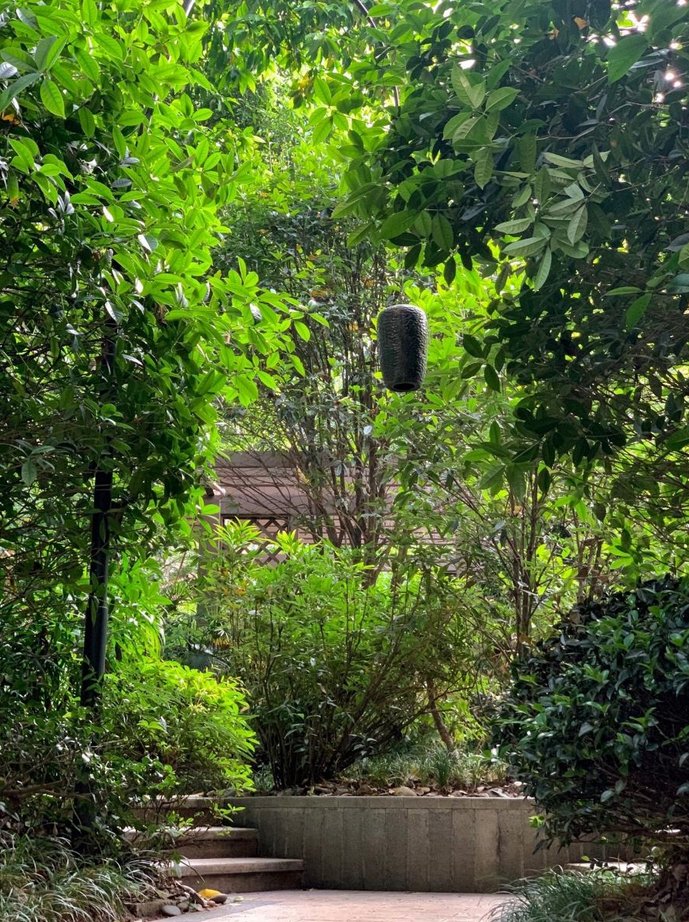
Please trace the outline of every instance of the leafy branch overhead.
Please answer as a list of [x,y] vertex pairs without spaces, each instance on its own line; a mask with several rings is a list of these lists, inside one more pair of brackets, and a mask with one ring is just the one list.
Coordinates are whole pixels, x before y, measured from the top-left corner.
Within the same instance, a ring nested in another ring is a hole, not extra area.
[[[630,417],[639,434],[662,444],[680,421],[662,406],[671,389],[681,405],[688,387],[681,369],[689,327],[685,310],[689,248],[687,244],[686,166],[689,137],[686,126],[689,14],[684,6],[657,0],[613,7],[608,0],[535,0],[517,5],[504,1],[458,6],[444,2],[433,8],[413,2],[376,4],[377,27],[392,29],[388,45],[375,64],[362,62],[349,78],[338,72],[330,80],[368,88],[368,118],[351,117],[356,142],[346,148],[348,197],[335,213],[359,215],[369,233],[406,249],[406,266],[444,267],[448,283],[456,276],[457,264],[497,278],[498,294],[482,324],[488,355],[532,392],[522,406],[521,426],[547,462],[564,453],[591,460],[611,455],[627,442]],[[375,107],[376,89],[382,96],[393,78],[401,91],[400,106]],[[520,291],[500,293],[508,276],[524,271]],[[559,421],[545,437],[537,437],[537,422],[551,417]],[[618,387],[614,393],[607,385],[614,374]]]

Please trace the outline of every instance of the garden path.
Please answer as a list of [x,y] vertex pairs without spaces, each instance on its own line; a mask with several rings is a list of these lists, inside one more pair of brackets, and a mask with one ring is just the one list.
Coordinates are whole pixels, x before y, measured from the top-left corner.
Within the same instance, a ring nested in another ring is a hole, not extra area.
[[309,890],[311,891],[279,891],[245,894],[241,900],[199,915],[199,919],[210,922],[227,922],[236,918],[240,922],[413,922],[479,922],[498,906],[506,901],[506,895],[483,894],[418,893]]

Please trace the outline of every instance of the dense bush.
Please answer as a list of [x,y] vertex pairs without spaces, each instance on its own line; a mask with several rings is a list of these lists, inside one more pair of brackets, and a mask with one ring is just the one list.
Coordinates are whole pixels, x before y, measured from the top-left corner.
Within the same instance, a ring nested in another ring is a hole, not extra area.
[[146,795],[173,795],[217,789],[244,790],[249,783],[248,767],[243,762],[251,753],[254,738],[243,714],[245,699],[234,682],[176,664],[145,657],[120,664],[118,670],[108,676],[99,722],[90,721],[66,689],[54,704],[32,694],[33,684],[20,687],[17,681],[0,686],[0,819],[0,830],[4,828],[40,837],[56,829],[66,833],[79,821],[79,803],[90,802],[100,847],[119,849],[118,831],[130,821],[130,800]]
[[532,653],[514,665],[514,682],[498,718],[496,737],[503,753],[546,814],[547,832],[568,841],[584,833],[618,832],[684,848],[689,844],[689,580],[667,578],[576,607],[554,637],[538,643]]
[[174,662],[151,659],[133,664],[109,677],[106,695],[113,721],[109,735],[115,745],[108,745],[110,759],[114,760],[119,752],[127,761],[154,761],[162,768],[161,781],[148,790],[150,794],[183,794],[223,790],[244,791],[250,784],[250,773],[246,761],[253,751],[254,736],[243,713],[247,708],[244,696],[234,680],[199,671]]
[[216,554],[205,559],[199,588],[202,614],[179,624],[170,637],[169,652],[181,656],[205,650],[208,664],[241,678],[248,693],[262,755],[280,788],[304,785],[333,778],[360,757],[379,750],[402,738],[404,730],[429,709],[429,687],[432,700],[467,681],[473,641],[440,572],[424,573],[412,566],[394,566],[392,572],[377,574],[362,564],[355,552],[328,544],[308,545],[285,533],[268,548],[280,561],[269,567],[262,563],[266,552],[254,529],[238,526],[225,528]]

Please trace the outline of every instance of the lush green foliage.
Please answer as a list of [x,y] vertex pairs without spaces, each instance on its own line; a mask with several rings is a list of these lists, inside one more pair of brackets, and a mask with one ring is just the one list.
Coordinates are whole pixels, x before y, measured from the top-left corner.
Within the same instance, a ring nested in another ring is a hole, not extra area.
[[686,848],[689,835],[689,783],[686,778],[689,755],[689,584],[668,578],[576,607],[554,636],[537,644],[531,654],[514,663],[515,679],[499,714],[496,735],[504,756],[545,812],[547,833],[567,841],[589,832],[615,832],[663,843],[670,848]]
[[[350,79],[390,84],[392,76],[403,86],[401,105],[360,134],[358,124],[352,136],[352,165],[347,178],[355,193],[343,209],[374,219],[379,236],[410,247],[409,264],[422,256],[429,267],[449,259],[445,276],[454,277],[454,250],[468,268],[475,260],[502,281],[522,263],[527,279],[518,294],[495,300],[479,356],[485,375],[497,384],[501,368],[525,383],[548,382],[523,402],[516,431],[527,444],[522,450],[551,462],[559,453],[572,452],[579,461],[613,454],[629,437],[627,418],[634,417],[638,435],[676,451],[684,442],[680,407],[662,404],[673,388],[686,337],[682,298],[687,281],[681,270],[685,260],[683,83],[689,15],[681,6],[659,0],[612,8],[610,1],[558,0],[549,2],[425,6],[412,2],[377,6],[378,25],[393,28],[391,46],[381,60]],[[611,392],[606,384],[612,374],[627,383],[623,390]]]
[[[245,776],[232,760],[246,752],[246,734],[232,690],[205,683],[207,721],[223,724],[224,757],[182,725],[183,709],[203,694],[174,667],[141,663],[142,652],[157,656],[160,597],[153,582],[152,552],[192,530],[186,518],[204,510],[200,474],[212,458],[218,395],[247,404],[257,395],[257,380],[274,387],[281,351],[290,351],[291,307],[240,261],[215,272],[211,251],[224,232],[219,210],[252,183],[255,146],[237,127],[202,70],[207,64],[203,41],[209,23],[191,21],[180,4],[54,0],[4,11],[0,17],[0,222],[0,351],[3,373],[0,383],[0,492],[2,656],[2,808],[18,826],[70,828],[81,801],[95,801],[112,826],[123,821],[127,797],[172,780],[164,759],[176,762],[187,786],[205,758],[211,783]],[[139,732],[114,726],[121,715],[109,704],[98,723],[78,709],[84,619],[104,597],[113,606],[109,658],[120,657],[130,699],[138,701]],[[141,756],[143,744],[153,738],[143,690],[150,696],[153,671],[167,691],[169,745]],[[93,573],[94,546],[104,541],[111,583]],[[261,322],[252,319],[250,304],[261,304]],[[94,500],[94,481],[109,484]],[[143,674],[136,690],[134,660]],[[123,744],[115,758],[108,745]]]
[[243,694],[232,679],[214,676],[170,661],[151,660],[136,663],[109,676],[105,701],[114,722],[108,730],[107,747],[111,759],[157,764],[161,772],[161,781],[142,792],[153,797],[158,793],[167,795],[230,790],[240,793],[250,786],[250,773],[246,763],[252,752],[254,737],[243,714],[248,709]]
[[[71,695],[52,701],[32,692],[41,687],[40,680],[30,686],[28,694],[19,696],[17,682],[0,692],[3,723],[0,732],[0,808],[5,823],[37,836],[56,828],[65,831],[72,829],[80,801],[88,796],[102,844],[120,851],[116,831],[131,822],[131,801],[161,795],[169,797],[206,790],[243,790],[251,785],[247,762],[253,749],[253,736],[243,712],[247,709],[244,697],[232,680],[197,671],[175,663],[147,657],[119,667],[107,677],[101,719],[96,727]],[[87,795],[78,788],[86,765],[90,784]]]
[[177,636],[194,651],[207,649],[207,663],[239,677],[247,688],[263,757],[268,763],[278,787],[300,786],[333,777],[362,755],[387,746],[429,708],[429,687],[433,701],[452,689],[474,685],[474,640],[459,614],[442,573],[399,559],[390,572],[372,576],[352,549],[335,549],[330,544],[308,545],[285,533],[270,548],[282,558],[273,566],[264,566],[255,530],[244,525],[222,529],[216,554],[205,556],[198,598],[203,602],[192,625],[184,617]]

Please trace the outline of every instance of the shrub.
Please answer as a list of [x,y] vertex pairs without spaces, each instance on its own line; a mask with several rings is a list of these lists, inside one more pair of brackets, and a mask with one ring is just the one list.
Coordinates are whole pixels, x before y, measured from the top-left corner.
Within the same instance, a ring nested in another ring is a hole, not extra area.
[[554,636],[537,644],[532,653],[515,664],[513,684],[497,718],[496,739],[502,752],[546,814],[546,832],[567,841],[586,833],[616,832],[685,848],[689,842],[689,580],[664,579],[644,584],[634,591],[614,593],[605,599],[576,607]]
[[231,790],[240,794],[252,785],[247,760],[253,752],[254,736],[244,715],[247,708],[245,697],[234,680],[189,668],[174,661],[150,659],[133,663],[109,677],[106,693],[106,702],[110,715],[113,745],[108,744],[109,760],[121,758],[128,762],[157,762],[162,769],[159,783],[150,787],[147,793],[171,795]]
[[439,695],[463,683],[472,642],[469,630],[457,613],[453,596],[445,591],[442,574],[416,570],[412,566],[394,567],[392,572],[375,575],[352,550],[335,548],[327,543],[308,545],[285,533],[268,548],[280,561],[269,567],[262,563],[266,542],[257,542],[256,532],[245,527],[225,528],[217,554],[206,559],[200,589],[203,615],[177,629],[177,656],[187,655],[182,644],[207,650],[214,668],[239,676],[248,692],[262,755],[278,788],[300,786],[334,778],[358,758],[379,750],[402,738],[404,730],[429,708],[429,686]]
[[[130,802],[145,795],[173,795],[193,792],[230,789],[241,791],[251,784],[246,762],[252,751],[254,737],[243,714],[246,702],[234,681],[148,657],[118,664],[118,672],[108,675],[99,723],[91,723],[67,691],[53,710],[48,700],[24,693],[17,683],[0,686],[0,826],[38,837],[57,829],[69,835],[80,822],[80,806],[90,804],[92,846],[109,853],[123,850],[119,830],[131,822]],[[83,788],[87,768],[87,791]]]

